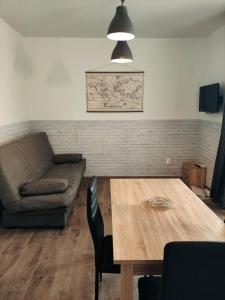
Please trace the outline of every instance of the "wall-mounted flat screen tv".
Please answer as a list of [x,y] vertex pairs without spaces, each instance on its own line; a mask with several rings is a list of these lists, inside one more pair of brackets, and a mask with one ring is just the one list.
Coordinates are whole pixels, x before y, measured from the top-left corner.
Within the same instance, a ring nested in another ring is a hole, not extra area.
[[217,84],[213,84],[200,87],[199,102],[199,110],[200,112],[215,113],[219,112],[220,108],[221,100],[222,99],[220,96],[220,88],[219,83],[215,83]]

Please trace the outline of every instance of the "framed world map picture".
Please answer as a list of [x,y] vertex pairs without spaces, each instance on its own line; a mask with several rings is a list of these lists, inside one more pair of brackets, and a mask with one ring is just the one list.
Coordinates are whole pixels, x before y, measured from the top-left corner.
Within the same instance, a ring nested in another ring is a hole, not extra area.
[[144,76],[144,72],[86,72],[86,81],[87,103],[87,112],[143,112],[143,94]]

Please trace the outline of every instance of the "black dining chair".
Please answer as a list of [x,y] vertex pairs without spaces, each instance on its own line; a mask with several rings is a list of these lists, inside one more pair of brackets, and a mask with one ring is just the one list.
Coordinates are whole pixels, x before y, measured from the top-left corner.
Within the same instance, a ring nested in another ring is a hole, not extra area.
[[139,300],[211,300],[225,300],[225,242],[173,242],[166,245],[164,252],[163,272],[162,277],[153,276],[140,278],[138,282]]
[[120,266],[113,263],[113,246],[112,235],[108,235],[104,236],[104,224],[101,212],[99,206],[97,196],[97,179],[98,178],[94,177],[91,182],[88,188],[87,195],[87,214],[88,222],[92,238],[94,244],[95,256],[95,300],[98,300],[99,288],[99,279],[102,280],[102,273],[120,273]]

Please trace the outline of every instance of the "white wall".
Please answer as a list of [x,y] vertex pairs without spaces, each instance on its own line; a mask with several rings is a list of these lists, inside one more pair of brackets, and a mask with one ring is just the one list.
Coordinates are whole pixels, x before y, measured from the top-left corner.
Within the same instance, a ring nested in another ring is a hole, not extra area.
[[[0,108],[0,125],[21,121],[29,119],[54,120],[99,120],[159,119],[193,119],[198,118],[214,120],[221,120],[222,113],[210,115],[203,113],[198,113],[198,91],[200,85],[216,82],[220,82],[223,87],[225,80],[225,27],[221,28],[206,38],[160,39],[137,39],[129,43],[135,59],[135,63],[128,65],[145,71],[144,98],[144,113],[86,113],[85,71],[91,69],[108,64],[110,56],[114,46],[113,42],[106,39],[56,38],[23,38],[8,25],[0,19]],[[98,70],[121,70],[115,64],[107,67],[98,68]],[[127,71],[127,66],[121,69]]]
[[[198,104],[196,100],[198,91],[196,84],[200,72],[197,66],[202,59],[202,54],[201,52],[204,39],[184,38],[186,39],[137,39],[129,43],[135,59],[135,64],[128,65],[145,71],[144,106],[144,113],[86,113],[86,104],[85,71],[104,65],[109,63],[109,59],[114,46],[113,42],[106,39],[56,38],[26,38],[25,41],[26,46],[32,66],[33,72],[28,84],[29,119],[34,120],[99,120],[108,119],[115,120],[119,119],[123,120],[134,119],[195,119],[198,115]],[[107,68],[100,68],[97,70],[117,70],[115,66],[111,66]],[[127,71],[127,66],[122,68]]]
[[[209,37],[205,39],[203,46],[202,52],[204,53],[204,60],[202,61],[201,72],[198,82],[199,86],[219,82],[221,87],[221,92],[223,96],[225,102],[225,26],[212,33]],[[202,120],[200,124],[199,141],[199,162],[207,166],[207,171],[206,184],[210,188],[212,179],[214,167],[220,135],[221,127],[221,123],[223,114],[221,109],[220,113],[208,114],[203,112],[199,113],[199,118]]]
[[28,119],[28,112],[26,100],[25,84],[26,76],[26,70],[24,62],[24,57],[23,38],[8,25],[4,21],[0,19],[0,125],[8,124],[26,120]]
[[[209,37],[205,39],[204,46],[203,50],[205,55],[202,67],[202,74],[198,85],[203,85],[210,84],[218,82],[221,84],[221,92],[223,96],[225,102],[225,26],[212,33]],[[212,114],[203,113],[199,113],[201,119],[216,121],[221,121],[222,117],[222,110],[220,113]]]

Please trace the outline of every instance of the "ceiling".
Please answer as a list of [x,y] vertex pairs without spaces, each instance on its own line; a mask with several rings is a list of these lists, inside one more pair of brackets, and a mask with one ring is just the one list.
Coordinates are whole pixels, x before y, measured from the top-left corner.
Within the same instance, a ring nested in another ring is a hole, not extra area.
[[[44,37],[105,37],[108,26],[115,12],[115,7],[121,3],[115,0],[0,0],[0,17],[25,36]],[[225,24],[225,0],[127,0],[125,3],[128,7],[129,14],[135,27],[137,37],[191,37],[206,36],[213,31]]]

